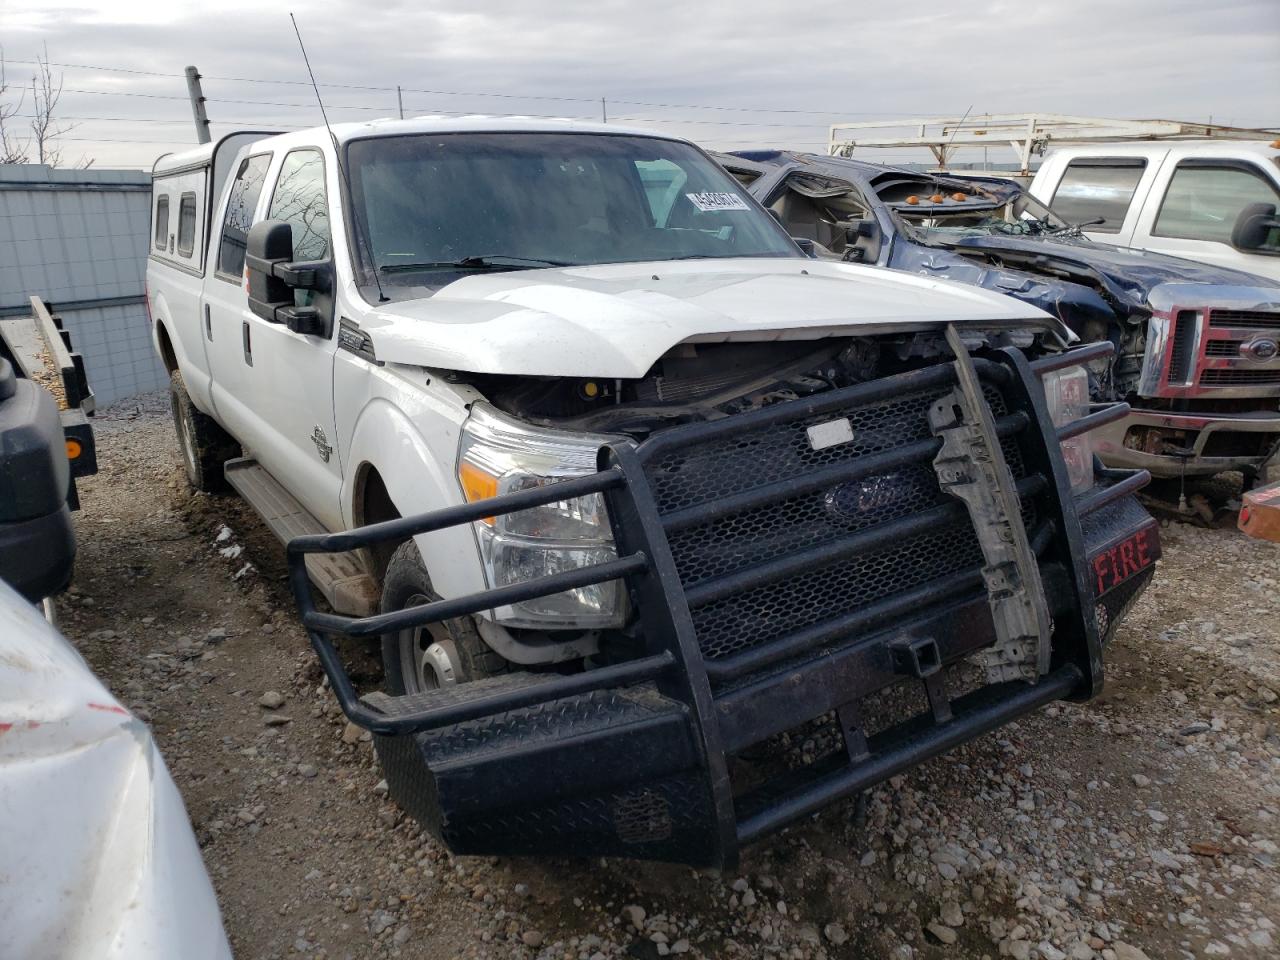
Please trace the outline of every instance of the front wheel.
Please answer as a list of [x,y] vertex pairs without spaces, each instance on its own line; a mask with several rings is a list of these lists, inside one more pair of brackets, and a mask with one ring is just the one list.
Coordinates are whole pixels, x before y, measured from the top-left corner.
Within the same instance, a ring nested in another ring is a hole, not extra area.
[[219,492],[227,489],[223,468],[226,461],[239,455],[239,444],[210,417],[197,409],[192,402],[180,372],[173,370],[170,384],[171,410],[184,467],[192,488],[204,492]]
[[[423,627],[414,627],[382,635],[382,652],[387,692],[392,695],[416,694],[507,672],[508,663],[482,640],[470,618],[459,618]],[[415,543],[411,540],[397,548],[389,561],[383,583],[381,612],[386,613],[424,604],[438,599]]]

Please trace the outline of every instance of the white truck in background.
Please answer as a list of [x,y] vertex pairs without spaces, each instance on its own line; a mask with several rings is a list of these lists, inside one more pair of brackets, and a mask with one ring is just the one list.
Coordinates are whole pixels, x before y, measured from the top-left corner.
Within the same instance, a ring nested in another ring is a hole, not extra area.
[[[394,797],[459,853],[624,855],[707,865],[733,863],[740,845],[1052,700],[1100,690],[1103,642],[1154,573],[1159,531],[1133,498],[1145,471],[1104,471],[1090,454],[1088,431],[1125,416],[1126,405],[1091,409],[1083,366],[1113,349],[1107,343],[1068,351],[1069,331],[1043,311],[987,290],[859,265],[812,260],[713,159],[686,140],[612,126],[509,118],[423,118],[234,137],[156,162],[147,290],[156,348],[172,377],[173,412],[188,477],[202,491],[229,481],[289,544],[292,584],[311,640],[347,717],[373,731]],[[837,735],[848,747],[839,781],[796,781],[782,797],[729,779],[726,758],[898,682],[924,683],[932,713],[868,738],[850,705]],[[331,636],[382,638],[384,691],[358,694]],[[940,671],[973,656],[988,672],[980,695],[951,697]],[[314,607],[313,582],[335,612]]]
[[1280,281],[1280,138],[1271,142],[1214,139],[1209,140],[1102,143],[1056,146],[1049,151],[1031,183],[1030,192],[1070,222],[1084,225],[1084,235],[1102,242],[1179,257],[1243,271]]

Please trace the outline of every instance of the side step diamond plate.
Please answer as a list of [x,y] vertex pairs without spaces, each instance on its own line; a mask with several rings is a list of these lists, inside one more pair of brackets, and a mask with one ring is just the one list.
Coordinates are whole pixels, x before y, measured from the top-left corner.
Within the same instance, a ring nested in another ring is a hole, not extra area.
[[[271,531],[284,543],[297,536],[320,534],[329,532],[253,458],[238,458],[227,462],[224,471],[227,481],[258,513]],[[379,595],[376,585],[353,553],[317,553],[306,556],[306,566],[310,578],[337,613],[362,617],[378,613]]]

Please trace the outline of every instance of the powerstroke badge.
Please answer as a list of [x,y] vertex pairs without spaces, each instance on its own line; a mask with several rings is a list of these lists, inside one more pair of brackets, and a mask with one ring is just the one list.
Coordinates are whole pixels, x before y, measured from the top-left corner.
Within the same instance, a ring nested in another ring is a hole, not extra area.
[[1095,579],[1096,592],[1099,597],[1114,589],[1151,566],[1160,555],[1160,548],[1157,527],[1153,522],[1091,557],[1090,561]]

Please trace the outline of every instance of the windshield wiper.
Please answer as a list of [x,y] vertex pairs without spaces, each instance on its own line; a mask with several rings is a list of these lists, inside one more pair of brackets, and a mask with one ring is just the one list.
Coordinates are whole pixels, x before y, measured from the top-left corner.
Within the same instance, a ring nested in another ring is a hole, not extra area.
[[468,256],[450,261],[440,261],[386,264],[379,267],[381,273],[397,273],[421,271],[433,269],[503,270],[532,269],[538,267],[564,267],[576,265],[569,262],[500,254]]

